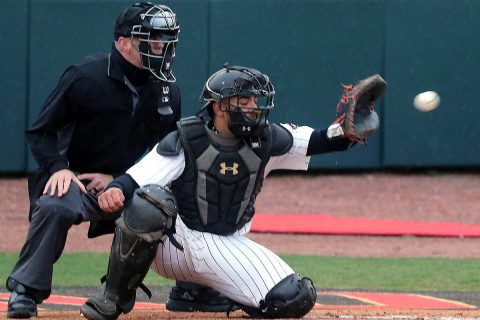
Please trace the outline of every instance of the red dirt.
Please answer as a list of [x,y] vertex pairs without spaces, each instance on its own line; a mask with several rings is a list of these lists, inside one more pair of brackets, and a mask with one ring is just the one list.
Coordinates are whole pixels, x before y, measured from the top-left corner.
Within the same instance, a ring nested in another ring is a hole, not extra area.
[[[449,320],[453,320],[465,318],[468,319],[478,319],[480,312],[476,311],[440,310],[371,310],[358,308],[354,310],[340,310],[334,309],[314,310],[304,317],[304,319],[322,319],[329,320],[342,318],[360,320],[432,320],[436,319]],[[231,312],[229,317],[225,317],[225,313],[195,313],[171,312],[164,310],[138,310],[122,316],[118,319],[125,320],[179,319],[183,319],[187,320],[196,319],[219,319],[223,320],[234,319],[248,319],[244,313],[240,311]],[[78,311],[51,311],[43,312],[38,319],[86,319],[79,315]]]
[[[346,217],[361,217],[480,224],[480,175],[463,173],[418,174],[406,175],[382,173],[368,174],[275,175],[266,179],[264,188],[257,202],[257,213],[318,213]],[[480,238],[389,237],[316,235],[266,234],[253,233],[249,237],[280,254],[290,253],[312,255],[391,257],[429,257],[480,258]],[[0,252],[15,252],[21,249],[28,227],[27,214],[28,202],[26,192],[26,179],[0,179]],[[305,317],[317,319],[337,319],[345,316],[351,319],[439,319],[480,318],[480,310],[398,310],[386,309],[370,310],[345,306],[345,309],[331,309],[314,310]],[[88,223],[71,228],[65,251],[109,251],[111,235],[87,241],[86,234]],[[227,319],[224,314],[174,313],[163,310],[134,311],[121,319]],[[40,319],[82,319],[76,311],[42,311]],[[238,318],[245,317],[241,312],[235,312],[229,317]],[[5,316],[1,311],[0,317]]]
[[[318,213],[339,216],[363,217],[393,219],[480,224],[480,175],[464,173],[411,174],[365,173],[355,174],[274,175],[266,179],[262,192],[258,198],[256,207],[258,213]],[[480,257],[480,238],[395,237],[316,235],[266,234],[252,233],[250,237],[280,254],[287,253],[344,256],[403,257],[426,256],[433,257],[476,258]],[[0,179],[0,251],[6,252],[19,251],[25,238],[28,226],[27,215],[28,202],[26,191],[26,179]],[[86,241],[87,223],[71,228],[65,251],[109,251],[112,236],[106,236]]]

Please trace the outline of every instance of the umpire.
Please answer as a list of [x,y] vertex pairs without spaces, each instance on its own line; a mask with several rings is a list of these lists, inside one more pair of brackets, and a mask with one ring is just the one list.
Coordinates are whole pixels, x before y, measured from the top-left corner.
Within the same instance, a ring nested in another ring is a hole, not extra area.
[[120,175],[169,132],[176,129],[175,122],[181,118],[181,96],[171,69],[180,29],[175,13],[169,7],[147,3],[137,3],[123,10],[117,18],[114,29],[114,44],[109,54],[93,55],[67,68],[55,89],[47,99],[39,116],[26,133],[31,150],[40,168],[29,178],[30,214],[30,224],[26,241],[20,253],[20,257],[7,280],[7,289],[12,293],[8,302],[8,318],[29,318],[37,315],[37,306],[51,294],[53,265],[61,256],[70,226],[90,220],[89,238],[114,231],[114,220],[119,214],[104,214],[98,206],[97,197],[111,180]]

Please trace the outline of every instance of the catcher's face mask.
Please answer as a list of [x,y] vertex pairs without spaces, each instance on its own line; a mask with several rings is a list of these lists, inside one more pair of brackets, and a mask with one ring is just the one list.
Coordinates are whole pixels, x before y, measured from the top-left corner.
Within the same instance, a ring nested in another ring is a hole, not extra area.
[[143,67],[151,71],[158,79],[169,82],[175,82],[176,80],[171,69],[173,61],[175,57],[175,51],[180,29],[176,15],[169,7],[162,5],[152,5],[145,13],[139,14],[142,20],[141,24],[133,26],[130,36],[138,38],[140,42],[139,47],[139,51]]
[[267,117],[270,110],[273,106],[269,105],[268,98],[263,96],[234,96],[224,99],[222,102],[222,110],[229,112],[229,121],[228,125],[231,132],[238,136],[249,137],[261,135],[261,131],[267,124]]
[[233,66],[224,68],[212,75],[207,81],[204,87],[201,98],[208,103],[214,101],[221,103],[222,110],[229,112],[229,128],[232,133],[238,136],[245,137],[255,137],[260,135],[263,128],[267,126],[267,117],[270,111],[274,106],[273,100],[275,92],[272,84],[267,76],[254,69],[237,66]]

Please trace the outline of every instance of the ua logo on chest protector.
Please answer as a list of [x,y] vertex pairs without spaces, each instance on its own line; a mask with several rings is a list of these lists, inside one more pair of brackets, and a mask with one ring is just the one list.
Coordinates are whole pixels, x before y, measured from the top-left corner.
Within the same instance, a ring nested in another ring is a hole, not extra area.
[[232,166],[226,166],[226,164],[227,163],[223,162],[220,164],[221,170],[220,168],[220,173],[224,175],[226,174],[226,171],[232,171],[233,176],[238,174],[238,170],[239,164],[235,162],[234,161]]

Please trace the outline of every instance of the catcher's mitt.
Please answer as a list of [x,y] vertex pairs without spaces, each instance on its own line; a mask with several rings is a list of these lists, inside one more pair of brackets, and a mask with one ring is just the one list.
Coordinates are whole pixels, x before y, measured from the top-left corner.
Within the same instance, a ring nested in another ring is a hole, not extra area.
[[379,121],[378,114],[374,111],[373,103],[382,95],[386,88],[386,83],[380,75],[376,74],[365,79],[361,80],[354,85],[343,85],[344,92],[337,106],[337,117],[335,121],[342,127],[344,135],[353,141],[366,144],[366,138],[379,128]]

